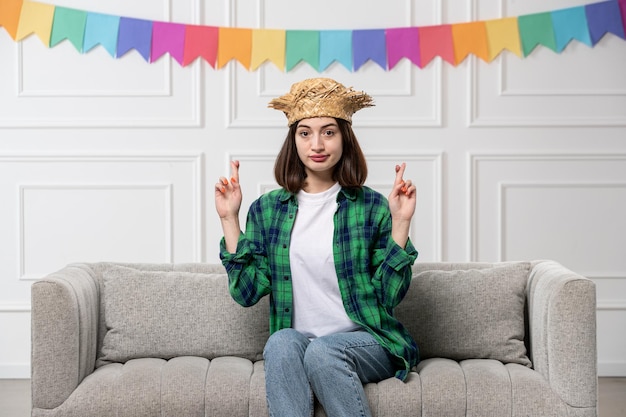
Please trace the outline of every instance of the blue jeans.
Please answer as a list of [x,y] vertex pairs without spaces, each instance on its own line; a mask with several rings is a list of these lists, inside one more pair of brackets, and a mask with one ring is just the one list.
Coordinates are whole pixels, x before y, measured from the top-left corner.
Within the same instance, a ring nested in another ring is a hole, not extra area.
[[275,417],[312,417],[315,395],[329,417],[338,417],[353,416],[367,417],[371,415],[363,385],[370,382],[376,382],[394,376],[396,370],[387,353],[373,337],[365,331],[359,331],[335,334],[310,340],[294,329],[283,329],[270,336],[264,349],[266,392],[270,416]]

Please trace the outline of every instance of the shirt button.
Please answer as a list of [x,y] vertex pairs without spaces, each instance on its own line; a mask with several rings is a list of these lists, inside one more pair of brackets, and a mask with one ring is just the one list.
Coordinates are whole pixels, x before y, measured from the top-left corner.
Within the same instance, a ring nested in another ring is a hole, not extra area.
[[289,276],[284,276],[284,279],[285,281],[289,280]]
[[283,244],[282,247],[285,248],[288,246],[285,244]]
[[289,308],[285,308],[285,312],[287,313],[291,310]]

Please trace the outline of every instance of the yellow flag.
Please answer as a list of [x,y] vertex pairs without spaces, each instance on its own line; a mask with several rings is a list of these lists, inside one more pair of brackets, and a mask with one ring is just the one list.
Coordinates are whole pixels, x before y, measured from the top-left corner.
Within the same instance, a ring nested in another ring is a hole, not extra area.
[[286,31],[273,29],[254,29],[252,33],[252,53],[250,70],[256,70],[266,59],[272,62],[282,71],[284,71],[285,65],[285,53]]
[[519,31],[518,25],[518,21],[516,17],[489,20],[485,22],[490,54],[490,61],[492,60],[505,49],[506,49],[515,54],[521,58],[522,54]]
[[54,5],[47,4],[28,1],[24,1],[22,7],[20,20],[17,32],[16,40],[19,41],[33,33],[35,33],[46,46],[49,47],[55,9]]

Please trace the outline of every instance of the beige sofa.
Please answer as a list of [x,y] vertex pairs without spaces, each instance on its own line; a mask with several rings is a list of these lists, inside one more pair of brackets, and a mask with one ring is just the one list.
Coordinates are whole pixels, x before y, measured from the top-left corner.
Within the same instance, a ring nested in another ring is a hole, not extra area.
[[[262,351],[268,332],[268,299],[249,309],[237,305],[228,294],[227,278],[221,265],[193,264],[176,265],[95,263],[70,265],[32,285],[32,417],[176,416],[267,416]],[[365,386],[374,416],[597,416],[595,288],[593,282],[551,261],[508,263],[415,263],[412,287],[396,312],[418,342],[422,360],[404,383],[394,378]],[[318,404],[315,415],[325,415]]]

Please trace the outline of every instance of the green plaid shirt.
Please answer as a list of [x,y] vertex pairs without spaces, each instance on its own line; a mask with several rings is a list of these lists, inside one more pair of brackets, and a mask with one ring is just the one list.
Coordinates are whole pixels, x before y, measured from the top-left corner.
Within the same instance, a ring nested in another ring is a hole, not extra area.
[[[349,317],[375,337],[380,344],[395,358],[398,369],[396,377],[404,381],[410,369],[418,362],[418,350],[416,344],[406,329],[393,315],[393,311],[406,294],[411,281],[411,267],[417,256],[417,252],[409,239],[404,250],[391,238],[391,219],[387,200],[379,193],[367,187],[355,189],[342,189],[337,196],[337,210],[334,217],[334,262],[344,306]],[[226,250],[223,238],[220,245],[220,257],[228,273],[230,293],[237,302],[244,306],[254,305],[265,295],[270,294],[270,332],[291,327],[293,306],[292,283],[289,256],[290,238],[298,207],[296,196],[282,188],[265,194],[251,204],[247,218],[246,231],[240,235],[236,251],[233,255]]]

